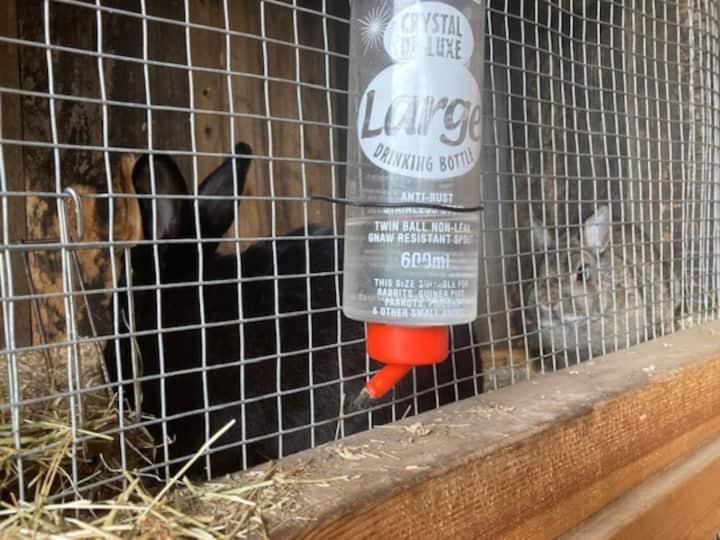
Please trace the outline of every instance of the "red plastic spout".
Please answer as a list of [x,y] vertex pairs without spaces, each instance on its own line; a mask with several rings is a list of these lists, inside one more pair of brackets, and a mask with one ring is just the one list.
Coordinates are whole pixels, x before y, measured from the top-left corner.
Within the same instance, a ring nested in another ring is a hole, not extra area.
[[379,372],[375,374],[365,386],[364,391],[370,399],[378,399],[382,397],[416,365],[425,365],[438,363],[444,361],[449,355],[449,327],[445,326],[421,327],[409,327],[383,324],[379,323],[367,323],[367,351],[369,356],[375,360],[387,364]]
[[378,399],[382,397],[413,368],[413,365],[393,364],[387,364],[369,380],[364,389],[370,399]]

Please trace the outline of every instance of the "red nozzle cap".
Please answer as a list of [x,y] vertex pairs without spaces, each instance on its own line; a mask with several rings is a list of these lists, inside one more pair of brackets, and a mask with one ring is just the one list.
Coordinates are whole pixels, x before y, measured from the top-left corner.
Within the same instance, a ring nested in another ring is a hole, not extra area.
[[382,397],[414,367],[408,364],[386,364],[381,370],[374,375],[366,385],[364,389],[371,399],[378,399]]
[[449,355],[449,330],[448,326],[422,327],[408,327],[382,324],[378,323],[367,323],[367,351],[369,356],[375,360],[387,364],[368,383],[365,388],[372,399],[377,399],[383,396],[389,390],[416,365],[425,365],[438,363],[444,361]]

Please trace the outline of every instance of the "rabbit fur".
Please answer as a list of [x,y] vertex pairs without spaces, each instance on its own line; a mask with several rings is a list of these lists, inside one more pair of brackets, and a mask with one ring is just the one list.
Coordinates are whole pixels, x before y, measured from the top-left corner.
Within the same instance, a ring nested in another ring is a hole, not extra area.
[[[132,269],[132,318],[124,276],[119,281],[120,338],[106,342],[104,357],[111,381],[120,389],[129,407],[141,409],[142,417],[158,446],[157,466],[169,460],[173,472],[200,449],[207,439],[234,418],[238,422],[213,445],[209,459],[199,459],[188,472],[192,475],[217,476],[335,439],[342,405],[340,378],[347,394],[360,392],[367,372],[363,323],[344,318],[339,308],[343,245],[328,229],[314,225],[292,231],[280,240],[256,242],[238,256],[217,254],[219,240],[234,220],[233,180],[237,181],[237,193],[242,193],[250,163],[250,157],[228,159],[199,184],[198,195],[221,198],[191,200],[184,179],[171,157],[153,154],[155,221],[152,198],[138,198],[144,241],[131,249],[128,263]],[[420,394],[394,404],[406,410],[411,399],[418,412],[482,392],[481,365],[468,325],[453,328],[453,361],[418,368],[396,386],[395,397],[411,396],[414,385]],[[144,154],[135,164],[132,181],[137,195],[153,194],[150,157]],[[367,412],[344,419],[345,434],[369,428]],[[392,413],[388,407],[372,412],[375,425],[393,420]],[[238,143],[234,154],[251,156],[249,144]],[[199,216],[200,234],[196,231],[194,203]],[[202,240],[202,257],[198,255],[198,235]],[[131,340],[128,324],[132,319],[134,328]],[[156,240],[157,269],[154,250],[151,240]],[[162,285],[158,303],[157,282]],[[198,280],[203,282],[201,298]]]
[[525,325],[527,332],[538,337],[538,349],[556,359],[558,353],[566,353],[582,360],[640,342],[660,334],[671,325],[681,299],[679,279],[671,271],[667,248],[662,257],[656,244],[645,240],[638,229],[630,224],[613,224],[609,206],[600,206],[581,226],[557,237],[532,217],[532,231],[538,256],[537,275],[525,289]]

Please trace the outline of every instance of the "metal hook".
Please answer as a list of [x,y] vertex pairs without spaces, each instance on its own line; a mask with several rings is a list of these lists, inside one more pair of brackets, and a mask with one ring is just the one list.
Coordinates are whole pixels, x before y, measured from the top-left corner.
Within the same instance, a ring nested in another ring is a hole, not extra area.
[[81,203],[80,198],[76,191],[71,187],[67,187],[64,191],[64,195],[69,195],[75,203],[76,229],[78,237],[77,240],[80,241],[84,236],[84,217],[83,208]]

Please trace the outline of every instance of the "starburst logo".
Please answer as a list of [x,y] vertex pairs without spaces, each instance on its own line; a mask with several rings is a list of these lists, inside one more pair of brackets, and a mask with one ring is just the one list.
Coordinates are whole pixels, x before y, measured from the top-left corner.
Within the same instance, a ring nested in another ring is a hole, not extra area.
[[380,45],[386,28],[390,18],[385,1],[383,4],[374,8],[363,18],[359,19],[361,36],[361,40],[365,47],[363,52],[367,53],[370,47],[376,47]]

